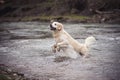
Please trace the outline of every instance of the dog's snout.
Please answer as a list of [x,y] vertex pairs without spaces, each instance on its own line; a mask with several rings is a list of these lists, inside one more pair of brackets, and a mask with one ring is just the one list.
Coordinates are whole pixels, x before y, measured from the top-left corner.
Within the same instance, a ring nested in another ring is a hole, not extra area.
[[56,30],[57,29],[53,27],[51,23],[50,26],[51,31],[52,30]]

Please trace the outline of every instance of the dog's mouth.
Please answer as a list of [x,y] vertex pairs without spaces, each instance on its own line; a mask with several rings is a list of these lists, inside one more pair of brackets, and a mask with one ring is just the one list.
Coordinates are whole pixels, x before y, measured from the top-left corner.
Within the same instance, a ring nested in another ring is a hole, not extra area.
[[56,28],[54,28],[50,23],[50,30],[56,30]]

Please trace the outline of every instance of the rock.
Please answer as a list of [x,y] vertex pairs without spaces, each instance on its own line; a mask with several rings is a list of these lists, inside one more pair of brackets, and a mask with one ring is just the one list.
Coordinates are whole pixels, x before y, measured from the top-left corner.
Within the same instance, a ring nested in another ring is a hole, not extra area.
[[15,74],[14,72],[13,76],[17,76],[16,72]]
[[13,71],[11,69],[7,69],[7,72],[10,73]]
[[51,78],[48,80],[55,80],[57,79]]

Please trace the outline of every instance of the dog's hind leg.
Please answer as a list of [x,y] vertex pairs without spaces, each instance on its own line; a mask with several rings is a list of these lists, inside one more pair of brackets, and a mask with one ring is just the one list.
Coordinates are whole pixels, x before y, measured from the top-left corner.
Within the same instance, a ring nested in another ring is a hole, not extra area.
[[86,45],[82,45],[80,49],[79,54],[84,57],[88,57],[89,51],[87,46]]

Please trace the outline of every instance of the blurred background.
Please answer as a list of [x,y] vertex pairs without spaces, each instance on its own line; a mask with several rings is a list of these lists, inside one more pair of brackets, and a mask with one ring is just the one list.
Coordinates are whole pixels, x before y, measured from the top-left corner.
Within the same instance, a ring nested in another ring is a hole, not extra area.
[[60,21],[75,22],[85,22],[83,23],[89,22],[87,23],[91,22],[104,23],[102,22],[113,23],[119,23],[120,21],[120,0],[0,0],[0,20],[1,22],[6,21],[50,21],[50,19],[56,19]]

